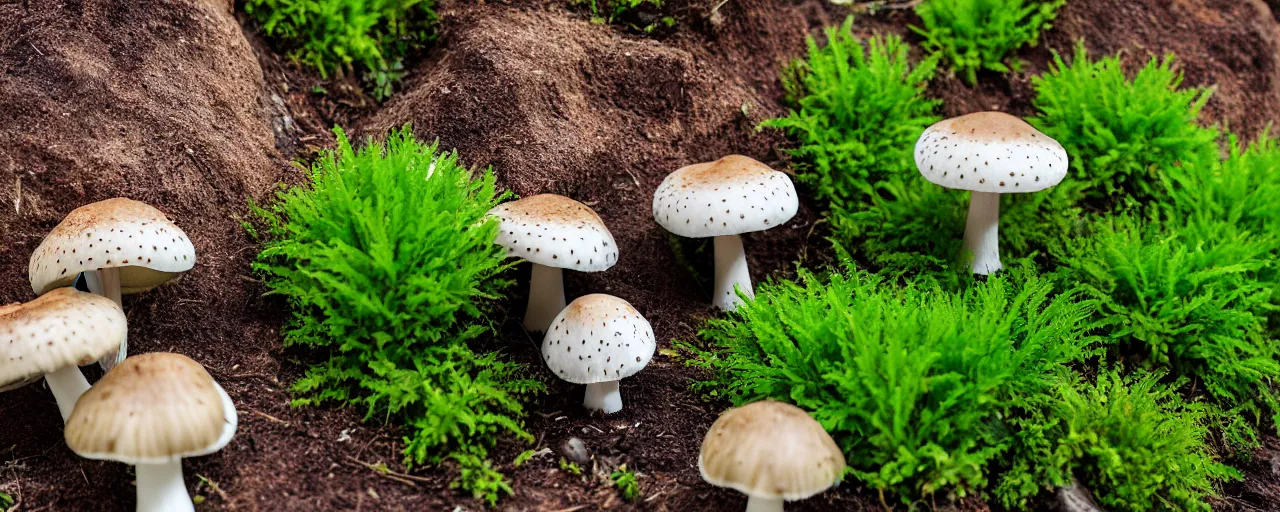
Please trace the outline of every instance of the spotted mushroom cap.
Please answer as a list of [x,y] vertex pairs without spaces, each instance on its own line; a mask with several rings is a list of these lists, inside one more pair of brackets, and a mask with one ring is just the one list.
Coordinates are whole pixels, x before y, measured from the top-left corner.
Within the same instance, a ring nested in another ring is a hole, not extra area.
[[1001,112],[979,112],[938,122],[925,130],[915,145],[915,162],[922,175],[932,183],[952,189],[997,193],[1023,193],[1040,191],[1058,184],[1065,176],[1068,169],[1068,157],[1062,146],[1021,119]]
[[570,198],[553,194],[539,194],[496,206],[487,213],[500,219],[500,232],[495,243],[507,249],[507,255],[546,266],[586,272],[599,272],[611,267],[618,261],[618,250],[614,239],[601,218],[587,206]]
[[544,338],[542,352],[546,365],[561,379],[577,384],[587,384],[619,380],[631,376],[648,365],[657,346],[651,325],[625,300],[607,294],[591,294],[576,299],[557,315]]
[[738,155],[730,155],[713,162],[696,164],[684,167],[668,175],[655,191],[653,203],[653,214],[656,221],[669,232],[685,237],[698,238],[740,234],[764,230],[785,223],[798,212],[798,196],[789,176],[749,157]]
[[713,424],[703,441],[698,460],[699,469],[704,480],[715,486],[731,488],[750,496],[791,501],[804,499],[824,491],[839,481],[845,469],[844,455],[834,441],[819,423],[798,407],[776,401],[760,401],[726,411]]
[[0,306],[0,388],[11,389],[41,376],[68,367],[88,364],[117,349],[127,335],[126,318],[121,308],[108,298],[68,288],[60,288],[26,303]]
[[65,429],[65,440],[72,451],[85,458],[135,464],[157,464],[216,452],[230,442],[237,428],[238,415],[229,397],[200,364],[183,355],[168,353],[150,353],[125,359],[79,399]]
[[71,285],[79,273],[105,268],[119,268],[122,293],[136,293],[151,289],[192,268],[195,262],[195,250],[189,238],[160,211],[144,203],[124,198],[114,198],[86,205],[72,211],[48,234],[29,259],[29,277],[32,288],[39,295],[52,289]]

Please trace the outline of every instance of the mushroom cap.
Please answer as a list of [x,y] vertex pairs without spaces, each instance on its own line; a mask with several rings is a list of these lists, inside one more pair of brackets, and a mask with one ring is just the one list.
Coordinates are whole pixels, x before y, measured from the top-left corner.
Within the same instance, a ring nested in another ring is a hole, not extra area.
[[1058,184],[1065,176],[1069,167],[1067,153],[1060,144],[1017,117],[999,112],[979,112],[941,121],[926,129],[915,145],[915,162],[922,175],[931,182],[947,188],[992,193],[1023,193],[1040,191]]
[[618,261],[618,251],[614,238],[600,217],[590,208],[575,200],[555,194],[539,194],[496,206],[487,213],[500,219],[500,232],[495,242],[507,249],[507,255],[546,266],[586,272],[599,272],[611,267]]
[[66,216],[45,238],[29,259],[29,278],[33,291],[40,295],[52,289],[71,285],[79,273],[105,268],[119,268],[122,293],[136,293],[151,289],[192,268],[195,261],[195,250],[189,238],[160,211],[144,203],[124,198],[114,198],[79,207]]
[[657,346],[651,324],[625,300],[607,294],[591,294],[576,299],[555,317],[542,343],[543,360],[560,379],[577,384],[588,384],[620,380],[636,373],[648,365]]
[[740,234],[764,230],[785,223],[798,212],[798,195],[789,176],[751,158],[740,155],[729,155],[713,162],[690,165],[677,170],[666,177],[653,194],[653,218],[669,232],[685,237],[698,238]]
[[229,397],[200,364],[183,355],[168,353],[151,353],[128,358],[110,371],[79,399],[65,429],[65,439],[72,451],[85,458],[136,464],[159,464],[187,457],[206,455],[222,449],[233,438],[238,422],[238,415]]
[[26,303],[0,306],[0,388],[12,389],[41,376],[68,367],[88,364],[117,349],[128,333],[125,312],[110,299],[70,288],[60,288]]
[[723,413],[710,428],[702,444],[697,463],[703,479],[714,486],[731,488],[750,496],[773,499],[780,498],[789,501],[807,498],[826,490],[840,480],[845,468],[844,455],[824,428],[803,410],[790,404],[766,400],[731,409]]

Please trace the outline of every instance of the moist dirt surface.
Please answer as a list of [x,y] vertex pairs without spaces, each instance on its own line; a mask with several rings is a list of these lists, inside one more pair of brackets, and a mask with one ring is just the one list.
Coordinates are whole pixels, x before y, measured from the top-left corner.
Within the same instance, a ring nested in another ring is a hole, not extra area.
[[[256,246],[241,226],[249,200],[268,200],[277,183],[297,183],[305,174],[289,162],[306,159],[332,142],[331,125],[369,136],[411,122],[420,138],[436,138],[474,165],[493,166],[504,186],[521,195],[558,192],[593,206],[619,242],[620,262],[606,273],[565,273],[569,296],[603,291],[629,300],[652,322],[661,349],[648,369],[622,382],[625,410],[606,417],[589,415],[580,406],[583,389],[555,380],[538,362],[538,341],[518,326],[525,290],[513,288],[500,335],[489,342],[544,373],[550,392],[531,403],[526,429],[538,439],[534,445],[503,440],[493,456],[515,491],[496,507],[505,510],[736,510],[745,507],[742,495],[703,484],[695,464],[702,435],[727,404],[698,396],[689,383],[704,376],[671,357],[671,339],[692,340],[709,310],[710,247],[704,242],[673,239],[650,219],[651,195],[667,172],[736,152],[789,171],[785,137],[755,128],[762,120],[786,113],[776,70],[804,52],[804,38],[862,8],[809,0],[732,0],[725,2],[671,0],[661,12],[641,12],[634,23],[673,14],[677,26],[645,35],[623,26],[592,23],[584,10],[560,1],[440,1],[442,32],[435,48],[413,58],[400,91],[383,105],[363,96],[354,80],[324,80],[296,66],[225,0],[50,1],[0,0],[0,257],[0,303],[33,299],[26,277],[27,258],[46,232],[78,205],[115,196],[138,198],[167,212],[195,243],[199,260],[194,270],[153,292],[125,297],[131,352],[177,351],[202,362],[236,402],[241,422],[237,438],[219,454],[186,461],[187,483],[202,510],[481,510],[484,504],[450,489],[452,466],[402,472],[398,430],[340,408],[291,408],[289,387],[313,356],[280,345],[286,305],[268,297],[248,268]],[[1005,76],[983,74],[976,88],[944,75],[928,91],[945,102],[946,116],[991,109],[1031,114],[1031,78],[1047,69],[1052,49],[1068,54],[1081,39],[1095,57],[1120,51],[1134,68],[1151,56],[1176,53],[1189,85],[1218,84],[1205,116],[1251,138],[1280,113],[1276,17],[1263,0],[1071,0],[1041,46],[1024,50],[1022,71]],[[132,470],[125,465],[79,459],[62,442],[60,419],[50,393],[39,383],[0,395],[0,491],[13,495],[19,511],[125,511],[134,507]],[[830,259],[819,214],[802,196],[800,213],[788,224],[743,238],[755,280],[792,275],[797,261],[816,266]],[[1280,441],[1272,440],[1245,466],[1246,480],[1228,486],[1221,510],[1280,510]],[[882,510],[878,496],[851,483],[787,509],[821,511]],[[916,40],[907,27],[918,21],[908,9],[858,13],[855,28],[859,33],[892,32]],[[622,463],[639,472],[642,499],[628,504],[600,477]],[[558,446],[570,436],[582,439],[593,456],[579,477],[560,470]],[[979,500],[952,502],[941,496],[923,508],[987,510]],[[549,451],[514,469],[515,455],[529,448]],[[101,372],[85,367],[92,382]]]

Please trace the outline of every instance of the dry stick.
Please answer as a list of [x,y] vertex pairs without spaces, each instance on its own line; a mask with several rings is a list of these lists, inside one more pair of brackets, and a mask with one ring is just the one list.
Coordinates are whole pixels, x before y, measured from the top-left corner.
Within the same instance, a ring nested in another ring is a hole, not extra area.
[[378,474],[393,480],[412,486],[417,487],[414,482],[429,483],[434,482],[427,478],[410,475],[392,470],[384,464],[380,466],[364,462],[351,456],[347,456],[348,459],[361,465],[373,471]]
[[575,512],[587,508],[587,505],[580,505],[572,507],[558,510],[551,512]]
[[268,420],[276,422],[281,424],[287,427],[292,425],[286,421],[260,411],[253,409],[247,409],[251,412]]

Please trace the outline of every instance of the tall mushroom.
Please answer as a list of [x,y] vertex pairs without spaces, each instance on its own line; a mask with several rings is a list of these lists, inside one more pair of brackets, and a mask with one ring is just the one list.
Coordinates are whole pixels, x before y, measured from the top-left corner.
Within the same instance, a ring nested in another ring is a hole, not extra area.
[[[90,290],[121,305],[121,295],[147,291],[192,268],[195,261],[195,249],[185,233],[160,211],[144,203],[124,198],[115,198],[89,204],[73,210],[49,233],[31,256],[29,262],[29,280],[34,293],[43,294],[53,289],[72,285],[82,271]],[[118,350],[106,355],[98,362],[108,370],[127,356],[127,342],[122,340]]]
[[834,441],[821,425],[802,410],[792,405],[773,401],[760,401],[726,411],[715,421],[703,441],[698,459],[698,466],[703,479],[714,486],[734,489],[748,496],[747,512],[783,512],[783,501],[801,500],[825,491],[839,481],[845,469],[844,456]]
[[662,227],[676,235],[694,238],[714,237],[715,267],[715,288],[712,303],[721,310],[735,310],[739,300],[735,287],[749,298],[754,294],[740,234],[770,229],[791,219],[798,210],[798,199],[793,183],[788,176],[746,156],[730,155],[713,162],[690,165],[669,174],[656,190],[653,199],[653,216]]
[[128,358],[112,370],[79,400],[65,430],[65,440],[72,451],[85,458],[121,462],[136,466],[137,512],[191,512],[194,507],[183,478],[181,459],[211,454],[225,447],[234,436],[239,417],[229,396],[198,363],[182,355],[166,353],[154,353]]
[[489,214],[500,219],[500,232],[495,242],[507,249],[508,256],[521,258],[532,263],[529,297],[523,326],[530,331],[543,332],[547,330],[553,318],[565,308],[566,301],[563,288],[562,269],[590,272],[603,271],[613,266],[618,260],[618,251],[614,238],[598,215],[587,206],[570,198],[553,194],[541,194],[502,204],[492,209]]
[[647,365],[656,349],[656,343],[652,327],[626,300],[604,294],[592,294],[578,298],[556,316],[541,345],[544,361],[556,376],[571,383],[587,385],[583,407],[609,414],[620,411],[623,407],[620,391],[620,380],[638,372]]
[[1019,118],[1000,112],[979,112],[938,122],[925,130],[915,145],[915,162],[922,175],[932,183],[948,188],[972,191],[964,236],[965,246],[973,254],[972,273],[986,275],[1003,269],[999,256],[998,235],[1000,194],[1037,192],[1054,186],[1063,179],[1068,169],[1068,157],[1062,146]]
[[0,306],[0,388],[9,389],[43,375],[57,403],[64,420],[68,418],[77,400],[90,386],[78,367],[116,350],[127,336],[126,318],[119,306],[106,298],[68,288],[60,288],[27,303]]

